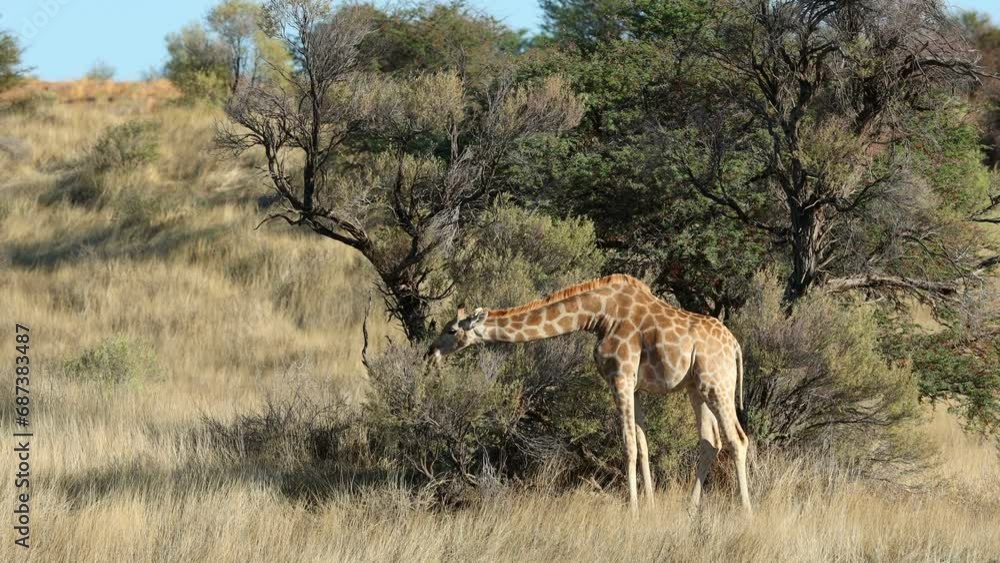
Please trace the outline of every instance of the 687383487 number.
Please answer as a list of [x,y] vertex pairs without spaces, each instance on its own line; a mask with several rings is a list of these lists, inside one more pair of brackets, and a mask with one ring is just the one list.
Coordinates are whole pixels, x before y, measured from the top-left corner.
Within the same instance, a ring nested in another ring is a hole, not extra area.
[[14,415],[15,429],[13,434],[15,442],[14,448],[16,472],[14,476],[15,494],[13,514],[15,538],[13,543],[24,548],[28,548],[30,539],[30,503],[31,499],[30,482],[30,460],[32,431],[31,420],[31,400],[30,396],[31,366],[29,353],[30,347],[30,327],[17,323],[15,327],[14,345],[16,353],[14,361],[15,390],[14,397]]

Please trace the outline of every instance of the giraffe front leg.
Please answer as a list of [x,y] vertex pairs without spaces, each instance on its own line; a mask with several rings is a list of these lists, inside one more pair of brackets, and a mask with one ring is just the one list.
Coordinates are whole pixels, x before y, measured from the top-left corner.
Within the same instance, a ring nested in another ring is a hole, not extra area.
[[638,512],[637,489],[637,435],[634,414],[634,377],[619,371],[612,380],[615,396],[615,400],[620,420],[626,457],[630,509],[634,513]]
[[718,424],[713,414],[697,390],[692,388],[688,391],[694,413],[699,435],[699,454],[696,472],[696,477],[690,501],[692,511],[695,512],[700,508],[703,491],[708,474],[721,448],[721,439],[719,433]]

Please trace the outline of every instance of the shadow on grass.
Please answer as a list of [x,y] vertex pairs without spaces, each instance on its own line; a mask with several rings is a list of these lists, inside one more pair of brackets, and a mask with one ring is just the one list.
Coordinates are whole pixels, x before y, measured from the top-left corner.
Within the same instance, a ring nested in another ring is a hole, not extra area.
[[373,486],[390,482],[391,474],[380,470],[359,471],[330,465],[320,466],[282,467],[257,463],[241,463],[233,465],[223,465],[218,463],[202,464],[194,460],[181,467],[168,470],[139,459],[81,472],[58,480],[45,488],[55,488],[65,494],[68,503],[74,510],[103,501],[111,497],[169,499],[173,502],[183,501],[190,496],[201,497],[218,492],[255,490],[259,489],[272,490],[289,500],[301,502],[310,507],[322,505],[332,499],[357,494]]
[[5,249],[11,264],[16,267],[53,269],[68,264],[96,259],[110,261],[123,258],[138,259],[168,256],[177,250],[197,240],[213,238],[225,232],[226,227],[216,227],[191,230],[171,229],[169,225],[159,226],[123,227],[119,224],[88,229],[78,233],[64,234],[41,241],[28,243],[10,243]]

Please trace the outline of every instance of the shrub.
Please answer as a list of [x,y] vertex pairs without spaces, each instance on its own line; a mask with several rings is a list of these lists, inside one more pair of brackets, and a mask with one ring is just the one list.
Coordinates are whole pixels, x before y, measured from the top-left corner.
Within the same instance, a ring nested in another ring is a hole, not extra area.
[[276,463],[284,466],[317,464],[337,460],[344,451],[345,437],[353,421],[348,408],[343,403],[325,404],[299,389],[294,395],[286,399],[268,397],[260,412],[242,413],[231,421],[223,421],[206,415],[201,418],[211,443],[216,449],[232,459],[264,463]]
[[3,112],[23,115],[35,117],[41,114],[43,110],[52,106],[57,102],[57,97],[53,92],[31,90],[9,97],[0,108]]
[[115,170],[133,170],[153,162],[158,158],[158,124],[146,121],[129,121],[125,123],[109,128],[96,143],[91,152],[89,164],[99,173]]
[[798,301],[789,315],[786,311],[778,276],[771,272],[755,276],[750,298],[728,324],[743,345],[745,368],[745,400],[750,432],[758,446],[792,449],[831,449],[844,458],[868,464],[911,460],[920,453],[907,438],[919,412],[917,406],[918,389],[916,379],[908,368],[890,363],[881,352],[880,331],[873,307],[857,303],[840,304],[828,295],[817,292]]
[[165,209],[165,203],[163,199],[145,194],[136,188],[121,190],[112,200],[111,204],[116,222],[122,227],[128,229],[151,229],[157,225],[158,219]]
[[146,343],[125,336],[117,335],[106,339],[96,346],[86,350],[80,355],[65,362],[63,371],[68,377],[110,385],[131,385],[140,383],[144,379],[158,376],[159,370],[155,353]]
[[[583,480],[606,486],[620,481],[624,475],[625,461],[616,410],[607,385],[591,366],[592,339],[580,335],[515,346],[494,346],[466,351],[439,368],[430,369],[422,359],[423,348],[405,346],[392,348],[372,359],[369,373],[372,386],[365,419],[377,430],[376,450],[402,470],[409,472],[424,483],[440,487],[443,500],[467,493],[468,489],[543,478],[546,486],[571,487]],[[696,442],[693,420],[684,397],[665,397],[640,395],[652,463],[659,477],[674,473]]]
[[78,169],[67,175],[51,191],[40,198],[41,203],[49,205],[65,201],[76,206],[100,208],[112,203],[124,213],[125,222],[135,222],[129,216],[136,215],[141,221],[149,219],[151,213],[155,214],[158,208],[155,200],[127,190],[122,190],[122,186],[139,180],[133,175],[143,167],[155,161],[158,157],[159,142],[157,136],[159,125],[153,122],[141,121],[129,121],[122,124],[110,127],[96,142]]
[[477,485],[492,473],[493,466],[504,465],[504,454],[512,449],[521,412],[521,386],[514,382],[492,382],[480,372],[464,369],[477,359],[468,357],[430,373],[430,367],[421,360],[421,351],[415,346],[392,347],[372,360],[369,372],[373,397],[366,405],[369,419],[376,429],[377,451],[387,459],[423,478],[424,482],[435,486],[446,485],[451,489]]
[[54,205],[64,202],[74,206],[97,208],[106,203],[109,190],[107,184],[102,176],[89,169],[84,169],[68,174],[58,181],[51,190],[39,196],[39,202],[44,205]]
[[96,81],[111,81],[114,77],[116,73],[116,69],[109,64],[103,61],[98,61],[85,73],[85,78]]

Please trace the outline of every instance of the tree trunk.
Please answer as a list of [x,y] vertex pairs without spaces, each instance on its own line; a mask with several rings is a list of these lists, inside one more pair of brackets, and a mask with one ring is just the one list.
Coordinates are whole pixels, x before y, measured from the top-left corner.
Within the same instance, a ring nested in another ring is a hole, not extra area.
[[407,338],[411,342],[418,342],[432,335],[429,325],[430,309],[426,298],[421,297],[419,289],[407,278],[388,277],[383,274],[382,279],[384,294],[388,311],[390,315],[398,319],[402,325]]
[[428,326],[429,309],[426,302],[413,292],[406,290],[401,290],[394,298],[397,311],[407,337],[412,342],[417,342],[431,336]]
[[311,157],[307,157],[303,173],[304,186],[303,197],[303,205],[306,210],[311,210],[313,207],[313,203],[315,188],[315,168]]
[[790,202],[792,257],[792,271],[787,281],[785,296],[788,302],[792,302],[802,297],[815,282],[817,276],[819,252],[817,239],[818,223],[815,210],[811,209],[804,209],[795,202]]

